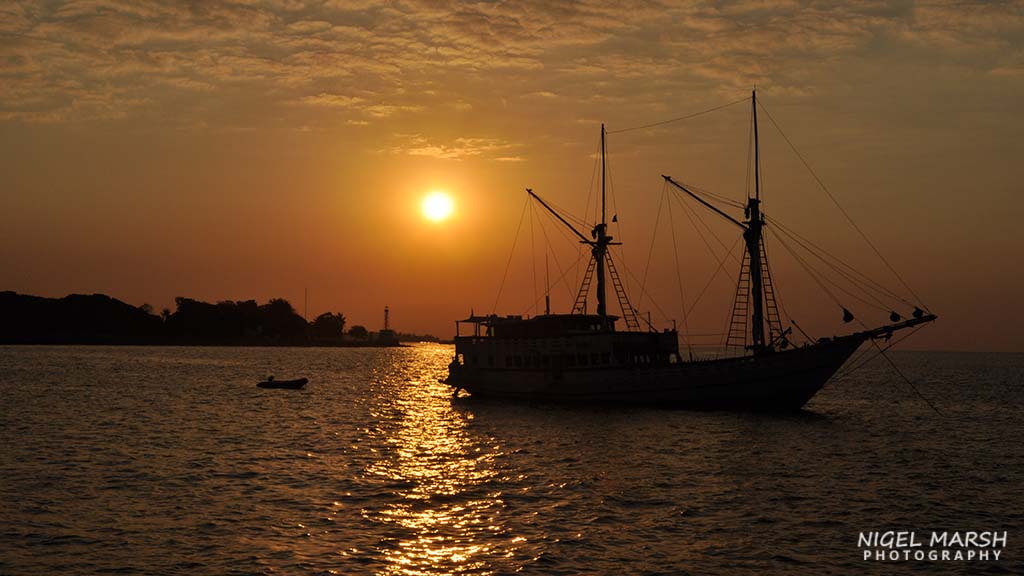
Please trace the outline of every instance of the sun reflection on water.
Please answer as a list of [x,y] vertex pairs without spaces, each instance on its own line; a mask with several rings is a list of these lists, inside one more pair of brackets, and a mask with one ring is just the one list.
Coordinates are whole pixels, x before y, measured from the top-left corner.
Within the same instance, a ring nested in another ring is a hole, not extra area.
[[[383,573],[409,575],[475,573],[480,574],[493,573],[490,559],[510,555],[515,545],[503,522],[504,503],[500,491],[492,486],[501,474],[496,461],[502,456],[501,448],[492,439],[476,437],[468,430],[473,414],[453,409],[446,386],[436,382],[443,374],[451,352],[445,347],[421,347],[409,351],[415,366],[407,366],[400,373],[380,375],[385,378],[405,377],[393,387],[394,395],[380,410],[387,412],[392,426],[377,432],[387,435],[386,441],[390,449],[380,452],[380,458],[367,467],[367,473],[394,487],[390,501],[383,509],[362,511],[364,518],[385,528],[378,550],[388,562]],[[509,549],[495,549],[500,542],[509,542]]]

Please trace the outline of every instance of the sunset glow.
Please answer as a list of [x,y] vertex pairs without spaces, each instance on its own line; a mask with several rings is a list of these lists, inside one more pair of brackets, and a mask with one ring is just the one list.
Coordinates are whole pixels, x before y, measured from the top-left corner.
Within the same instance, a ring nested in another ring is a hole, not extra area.
[[433,191],[424,198],[421,206],[424,217],[431,221],[438,222],[448,219],[452,214],[454,210],[454,202],[450,195],[442,191]]
[[[889,288],[903,286],[818,185],[817,177],[926,305],[943,313],[944,330],[926,330],[911,340],[921,348],[1024,351],[1024,308],[1016,305],[1024,277],[1005,268],[1024,251],[1017,223],[1024,208],[1020,100],[1024,92],[1024,12],[1013,2],[837,3],[827,9],[795,3],[676,3],[622,6],[617,2],[432,4],[383,2],[75,2],[56,0],[0,4],[4,81],[0,93],[0,212],[6,216],[0,244],[0,289],[49,297],[101,293],[160,311],[184,295],[210,302],[285,299],[315,315],[343,311],[350,324],[379,330],[385,304],[400,330],[451,337],[453,319],[498,303],[498,314],[536,314],[550,280],[552,312],[571,310],[580,286],[579,245],[543,208],[527,207],[526,187],[534,190],[590,235],[602,179],[595,167],[602,123],[607,127],[609,233],[623,243],[621,277],[640,308],[686,324],[694,334],[718,334],[731,305],[740,262],[715,259],[682,206],[663,203],[663,174],[739,202],[747,197],[752,88],[758,87],[764,212]],[[780,245],[771,258],[780,296],[805,331],[836,331],[835,304]],[[426,276],[437,282],[430,297],[408,288]],[[890,314],[858,301],[857,320]],[[735,234],[728,222],[714,232],[730,247]]]

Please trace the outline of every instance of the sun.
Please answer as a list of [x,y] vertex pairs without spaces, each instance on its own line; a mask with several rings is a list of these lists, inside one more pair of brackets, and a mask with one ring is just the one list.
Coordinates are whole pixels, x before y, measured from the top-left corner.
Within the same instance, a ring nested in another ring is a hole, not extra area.
[[451,196],[447,193],[443,191],[431,191],[422,201],[421,207],[424,217],[431,221],[438,222],[448,219],[452,214],[454,210],[454,202]]

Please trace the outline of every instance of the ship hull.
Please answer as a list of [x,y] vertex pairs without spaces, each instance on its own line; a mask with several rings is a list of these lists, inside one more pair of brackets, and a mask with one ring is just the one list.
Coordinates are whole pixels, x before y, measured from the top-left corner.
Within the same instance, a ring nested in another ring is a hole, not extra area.
[[864,338],[847,337],[805,347],[738,358],[689,362],[647,367],[608,367],[568,370],[528,369],[490,369],[453,365],[447,384],[470,393],[473,397],[572,403],[597,403],[623,405],[641,405],[700,410],[736,410],[783,411],[800,409],[818,392],[863,342]]

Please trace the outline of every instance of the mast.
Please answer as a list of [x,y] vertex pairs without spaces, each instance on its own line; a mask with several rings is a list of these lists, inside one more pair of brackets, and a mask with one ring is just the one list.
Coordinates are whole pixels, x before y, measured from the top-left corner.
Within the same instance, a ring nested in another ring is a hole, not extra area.
[[[590,245],[593,263],[589,265],[577,301],[577,305],[582,298],[583,304],[581,311],[586,311],[586,299],[589,294],[592,264],[597,276],[597,315],[604,318],[605,328],[612,329],[612,325],[608,320],[606,298],[606,288],[605,271],[606,261],[610,264],[608,253],[608,246],[621,244],[613,241],[613,237],[607,234],[606,211],[606,164],[605,127],[601,124],[601,221],[593,227],[589,238],[575,227],[529,188],[525,189],[528,194],[579,238],[582,244]],[[611,272],[618,291],[619,287],[617,277],[613,267]],[[624,296],[620,295],[621,302],[627,302],[624,306],[624,315],[629,305]]]
[[607,316],[605,277],[604,270],[607,247],[611,239],[606,233],[606,170],[605,127],[602,122],[601,129],[601,222],[595,226],[592,234],[596,239],[592,249],[592,255],[596,262],[597,286],[597,314],[603,317]]
[[748,218],[748,229],[743,233],[749,257],[749,269],[751,282],[750,289],[753,302],[752,323],[752,348],[754,352],[762,351],[765,347],[764,324],[764,300],[761,255],[761,249],[763,220],[760,214],[759,173],[759,152],[756,92],[756,88],[752,93],[753,123],[755,162],[755,198],[749,198],[746,210]]

